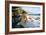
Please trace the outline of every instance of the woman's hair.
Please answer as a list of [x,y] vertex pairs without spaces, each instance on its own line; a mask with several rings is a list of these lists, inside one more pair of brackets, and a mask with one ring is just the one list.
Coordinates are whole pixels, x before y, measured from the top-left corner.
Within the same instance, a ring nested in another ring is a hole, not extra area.
[[23,10],[24,11],[21,13],[25,14],[23,13],[27,14],[27,12]]

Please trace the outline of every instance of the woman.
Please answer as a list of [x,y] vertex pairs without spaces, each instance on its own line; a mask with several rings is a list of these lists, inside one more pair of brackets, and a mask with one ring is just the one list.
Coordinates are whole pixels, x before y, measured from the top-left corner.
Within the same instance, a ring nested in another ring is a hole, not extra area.
[[26,14],[28,14],[23,10],[22,14],[20,18],[21,18],[21,21],[17,24],[20,25],[24,26],[26,24],[27,18]]

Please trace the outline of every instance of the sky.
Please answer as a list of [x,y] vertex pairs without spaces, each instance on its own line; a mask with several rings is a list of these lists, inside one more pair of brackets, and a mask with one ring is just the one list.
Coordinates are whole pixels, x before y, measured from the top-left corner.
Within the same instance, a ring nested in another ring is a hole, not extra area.
[[40,7],[22,7],[20,8],[24,10],[29,14],[39,14],[40,12]]

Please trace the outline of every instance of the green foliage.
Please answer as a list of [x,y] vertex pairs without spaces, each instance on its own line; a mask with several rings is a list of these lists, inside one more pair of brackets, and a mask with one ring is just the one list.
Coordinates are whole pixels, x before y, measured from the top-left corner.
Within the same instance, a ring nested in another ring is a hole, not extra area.
[[23,13],[27,14],[27,12],[19,8],[16,8],[15,13],[20,14],[25,14]]

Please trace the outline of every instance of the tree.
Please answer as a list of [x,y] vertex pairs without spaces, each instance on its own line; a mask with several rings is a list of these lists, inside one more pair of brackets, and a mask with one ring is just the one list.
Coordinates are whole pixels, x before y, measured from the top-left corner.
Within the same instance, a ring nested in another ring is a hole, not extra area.
[[28,13],[20,8],[16,8],[15,11],[16,14],[25,14],[23,13],[27,14]]

